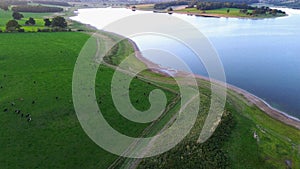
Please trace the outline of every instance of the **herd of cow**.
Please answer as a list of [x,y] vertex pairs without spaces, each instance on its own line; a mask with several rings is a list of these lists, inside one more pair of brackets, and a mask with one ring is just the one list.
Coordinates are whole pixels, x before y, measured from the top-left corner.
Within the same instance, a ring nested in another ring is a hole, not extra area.
[[[22,110],[16,109],[14,112],[19,115],[23,118],[25,117],[27,121],[27,122],[31,122],[32,120],[31,116],[28,112],[25,116],[25,114],[20,111]],[[10,110],[7,108],[6,108],[2,111],[7,112]],[[14,101],[13,103],[12,101],[11,106],[14,107],[15,105]]]

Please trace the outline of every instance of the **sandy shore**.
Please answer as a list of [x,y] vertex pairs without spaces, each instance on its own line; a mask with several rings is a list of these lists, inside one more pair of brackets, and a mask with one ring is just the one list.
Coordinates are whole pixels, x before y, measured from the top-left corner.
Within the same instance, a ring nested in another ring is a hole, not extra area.
[[143,57],[138,47],[134,41],[130,40],[129,40],[133,46],[134,49],[136,53],[136,57],[141,61],[148,67],[150,67],[153,72],[162,74],[166,76],[173,76],[178,77],[189,76],[193,76],[200,79],[213,82],[214,83],[228,87],[226,88],[230,90],[231,90],[241,95],[249,102],[255,105],[272,118],[294,127],[300,130],[300,121],[299,119],[289,115],[288,114],[270,106],[269,104],[262,99],[242,89],[232,85],[222,82],[214,80],[212,80],[206,77],[189,73],[181,71],[171,72],[173,73],[166,73],[170,70],[163,68],[157,64],[154,63]]

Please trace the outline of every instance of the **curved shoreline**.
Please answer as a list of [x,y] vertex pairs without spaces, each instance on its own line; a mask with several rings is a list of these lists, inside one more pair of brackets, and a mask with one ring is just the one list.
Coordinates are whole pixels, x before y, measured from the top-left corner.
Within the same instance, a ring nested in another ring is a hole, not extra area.
[[[151,71],[167,76],[178,76],[176,77],[185,76],[193,76],[200,79],[215,83],[215,84],[222,85],[234,92],[238,94],[240,94],[249,102],[253,104],[272,118],[277,120],[283,123],[296,128],[300,130],[300,119],[299,119],[288,114],[273,107],[265,101],[257,96],[246,91],[233,85],[215,80],[213,80],[203,76],[185,72],[176,70],[171,73],[169,72],[171,71],[166,68],[162,67],[157,64],[152,62],[143,56],[139,48],[135,42],[131,39],[125,37],[132,45],[136,54],[137,59],[139,60],[147,66]],[[90,28],[98,31],[98,29],[97,28],[93,26],[88,24],[83,24]],[[106,33],[111,33],[124,38],[123,36],[112,32],[108,32]]]
[[173,74],[169,74],[167,69],[162,67],[157,64],[152,62],[143,56],[141,52],[136,43],[132,40],[128,38],[129,41],[132,45],[136,54],[137,59],[144,63],[147,67],[152,67],[150,68],[156,67],[156,69],[150,69],[151,71],[167,76],[174,76],[178,77],[183,76],[193,76],[200,79],[215,83],[216,84],[224,86],[228,89],[236,93],[241,95],[250,103],[256,106],[265,113],[272,118],[290,126],[294,127],[300,130],[300,119],[299,119],[288,114],[273,107],[265,101],[257,96],[245,90],[230,84],[222,82],[215,80],[213,80],[203,76],[185,72],[181,71],[177,71]]

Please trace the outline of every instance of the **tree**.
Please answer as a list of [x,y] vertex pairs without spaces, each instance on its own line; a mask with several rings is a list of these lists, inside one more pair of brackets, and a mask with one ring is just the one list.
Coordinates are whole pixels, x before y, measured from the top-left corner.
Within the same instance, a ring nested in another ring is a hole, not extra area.
[[25,23],[25,25],[35,25],[36,24],[36,20],[35,22],[34,18],[30,17],[29,20],[28,19]]
[[56,17],[52,19],[52,21],[51,26],[54,27],[66,28],[67,27],[67,23],[64,17],[58,16],[56,16]]
[[173,11],[173,8],[171,6],[170,9],[169,7],[167,11]]
[[47,19],[44,19],[45,24],[44,25],[49,27],[49,25],[50,27],[52,23],[49,18],[45,18]]
[[136,6],[132,6],[131,8],[133,12],[134,11],[136,10]]
[[248,13],[248,10],[246,9],[240,9],[240,13],[244,13],[244,14]]
[[13,12],[12,16],[15,20],[19,20],[25,17],[20,13],[18,12]]
[[227,9],[227,13],[231,12],[230,11],[230,9]]
[[277,13],[277,9],[272,9],[271,13],[273,14],[271,15],[276,15]]
[[7,22],[6,25],[6,30],[10,32],[16,31],[20,29],[21,28],[21,24],[20,26],[19,23],[15,20],[11,20]]

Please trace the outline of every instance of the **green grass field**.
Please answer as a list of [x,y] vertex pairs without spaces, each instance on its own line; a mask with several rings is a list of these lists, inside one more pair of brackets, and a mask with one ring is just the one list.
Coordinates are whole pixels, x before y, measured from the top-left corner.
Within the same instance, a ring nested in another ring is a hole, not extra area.
[[[225,15],[239,17],[250,17],[245,14],[241,13],[240,14],[240,10],[236,8],[230,8],[230,12],[228,14],[227,11],[228,8],[224,8],[213,10],[207,10],[204,12],[195,8],[188,8],[186,9],[178,10],[178,12],[188,12],[197,14],[198,13],[215,14]],[[249,12],[253,12],[251,11],[249,10]]]
[[[264,168],[286,168],[285,160],[289,160],[293,162],[293,168],[299,168],[300,164],[300,130],[288,126],[271,118],[255,106],[248,106],[246,101],[240,96],[229,90],[228,95],[228,102],[231,102],[231,109],[235,109],[236,113],[235,117],[237,122],[237,125],[232,134],[227,144],[225,147],[231,157],[234,168],[259,168],[264,165]],[[261,139],[253,142],[253,132],[256,131]]]
[[[240,13],[240,9],[235,8],[231,8],[229,9],[230,11],[231,12],[227,13],[227,8],[220,8],[222,9],[212,10],[206,10],[205,13],[210,14],[217,14],[226,15],[238,17],[247,17],[247,15],[242,13]],[[252,12],[252,10],[249,10],[249,12]]]
[[[72,78],[74,66],[79,52],[89,36],[88,34],[72,32],[62,32],[58,33],[0,33],[0,125],[0,168],[108,168],[118,157],[103,150],[90,140],[81,127],[75,113],[72,100]],[[285,160],[291,160],[294,168],[300,167],[300,131],[294,128],[285,125],[271,118],[254,106],[248,105],[246,100],[241,96],[229,90],[226,108],[226,115],[221,126],[217,130],[213,137],[204,144],[195,144],[198,137],[210,104],[210,84],[200,79],[201,107],[196,124],[189,135],[178,145],[174,149],[159,156],[145,159],[141,162],[139,168],[220,168],[225,165],[229,168],[286,168]],[[129,121],[119,114],[113,104],[110,94],[110,83],[114,70],[107,66],[101,65],[96,80],[96,90],[97,100],[104,116],[115,129],[130,136],[139,136],[149,124],[138,124]],[[177,87],[172,79],[146,70],[140,74],[143,78],[134,79],[131,83],[131,89],[130,94],[132,103],[138,110],[145,110],[149,108],[148,94],[155,88],[159,88],[164,91],[170,104],[176,99]],[[106,61],[112,64],[117,64],[133,51],[128,41],[122,41]],[[179,109],[178,104],[173,104],[171,108],[160,121],[156,122],[146,136],[153,135],[161,129]],[[135,159],[122,158],[116,168],[129,166]],[[13,112],[19,108],[23,114],[31,113],[32,120],[29,124],[25,118]],[[261,141],[256,141],[253,137],[254,130],[258,133]],[[104,34],[114,40],[114,35]],[[135,64],[142,64],[136,60],[131,60]],[[102,44],[107,40],[102,39]],[[5,113],[4,109],[9,109]]]
[[[49,33],[37,34],[28,33],[24,34],[16,33],[0,34],[1,53],[0,56],[1,73],[0,82],[2,87],[1,92],[0,104],[1,110],[0,118],[1,128],[1,147],[0,149],[1,153],[0,162],[2,167],[9,168],[77,168],[85,163],[88,168],[99,164],[101,158],[103,158],[102,165],[108,165],[113,160],[113,155],[103,156],[106,152],[100,149],[87,138],[80,126],[75,115],[72,103],[71,90],[71,84],[73,68],[79,51],[82,46],[89,36],[75,33],[57,33],[53,34]],[[15,109],[19,109],[24,113],[30,113],[32,117],[32,123],[27,123],[26,119],[14,113]],[[2,112],[4,108],[10,109],[7,113]],[[10,106],[11,102],[15,102],[15,107]],[[37,102],[32,105],[32,101]],[[58,101],[55,97],[59,97]]]
[[[72,74],[76,59],[81,48],[89,36],[81,33],[10,33],[8,34],[0,34],[0,44],[1,48],[0,61],[1,71],[0,84],[2,88],[0,90],[1,95],[0,102],[1,115],[0,123],[3,127],[0,130],[1,154],[7,154],[0,157],[1,166],[5,166],[9,168],[82,168],[92,168],[95,166],[104,166],[108,167],[116,157],[98,147],[85,135],[80,126],[75,114],[72,102]],[[113,69],[102,66],[99,76],[102,78],[97,80],[96,91],[101,99],[101,109],[104,115],[112,125],[116,129],[128,135],[137,136],[150,124],[137,124],[130,122],[120,115],[114,107],[110,94],[110,81],[114,72]],[[132,103],[140,110],[145,110],[150,106],[148,100],[148,94],[157,87],[136,79],[131,84],[133,89],[131,92]],[[25,114],[30,113],[32,117],[32,122],[28,123],[25,118],[15,113],[18,108]],[[166,91],[166,95],[169,101],[175,97],[174,93]],[[16,106],[10,106],[13,101]],[[8,109],[8,112],[3,112],[4,109]],[[135,103],[138,98],[139,104]],[[127,50],[132,48],[123,49],[121,50]]]

